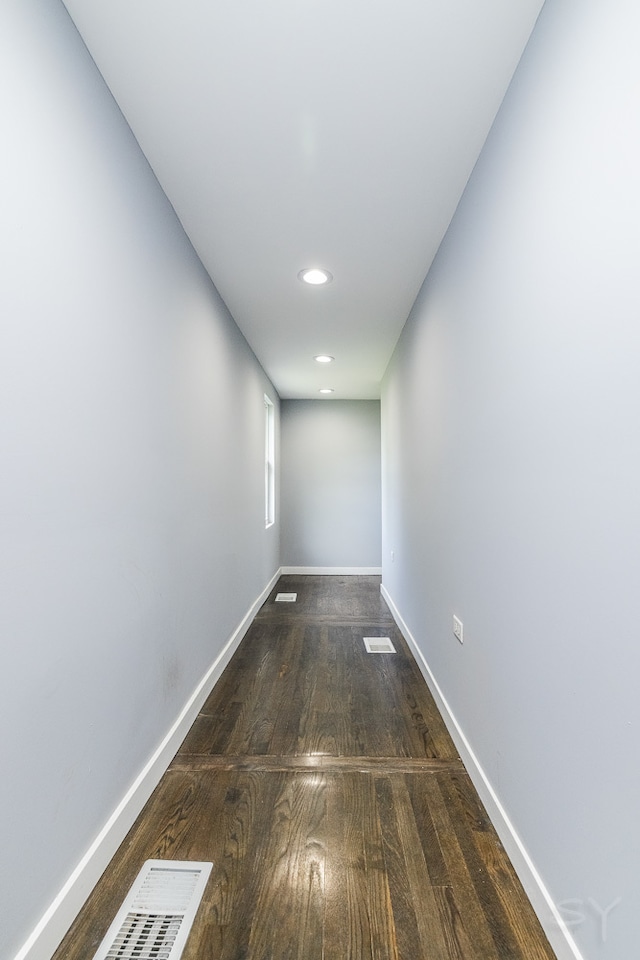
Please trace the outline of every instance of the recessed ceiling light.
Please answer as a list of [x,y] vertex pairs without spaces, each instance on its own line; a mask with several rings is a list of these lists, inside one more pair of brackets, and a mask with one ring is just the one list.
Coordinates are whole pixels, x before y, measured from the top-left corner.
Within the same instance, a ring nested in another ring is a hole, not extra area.
[[330,394],[334,392],[334,388],[323,388],[319,390],[319,393],[324,394]]
[[305,283],[313,285],[322,285],[330,282],[333,278],[331,273],[325,269],[315,268],[305,268],[298,273],[298,278]]
[[335,358],[329,355],[319,355],[314,357],[315,360],[320,363],[328,363],[332,362]]

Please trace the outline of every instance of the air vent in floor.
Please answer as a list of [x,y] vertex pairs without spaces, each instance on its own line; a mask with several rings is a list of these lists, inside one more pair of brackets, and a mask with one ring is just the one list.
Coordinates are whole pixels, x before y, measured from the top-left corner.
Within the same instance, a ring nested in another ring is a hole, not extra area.
[[180,861],[148,860],[142,868],[95,955],[94,960],[179,960],[182,953],[212,868],[212,863]]
[[275,598],[275,602],[296,602],[297,598],[297,593],[278,593]]
[[389,637],[365,637],[363,638],[366,650],[369,653],[395,653],[396,651]]

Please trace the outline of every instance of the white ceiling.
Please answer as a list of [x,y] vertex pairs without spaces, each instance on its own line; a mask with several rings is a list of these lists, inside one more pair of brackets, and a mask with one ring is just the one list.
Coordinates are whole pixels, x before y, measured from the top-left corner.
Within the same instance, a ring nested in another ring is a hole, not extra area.
[[[282,397],[317,397],[320,386],[333,386],[335,399],[379,397],[379,384],[395,344],[459,200],[544,0],[201,0],[63,0],[219,292]],[[327,287],[306,287],[296,278],[300,269],[314,264],[329,269],[335,278]],[[312,359],[318,352],[335,355],[335,363],[323,368]]]

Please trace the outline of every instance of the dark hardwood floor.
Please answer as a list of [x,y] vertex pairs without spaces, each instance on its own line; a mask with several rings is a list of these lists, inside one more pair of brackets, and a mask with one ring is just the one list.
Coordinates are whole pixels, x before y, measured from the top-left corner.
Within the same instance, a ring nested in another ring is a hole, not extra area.
[[[213,860],[214,868],[182,960],[473,960],[551,960],[554,956],[462,764],[412,656],[382,600],[377,577],[283,577],[263,607],[162,780],[53,959],[90,960],[145,859]],[[398,654],[366,654],[363,636],[390,636]],[[278,591],[298,593],[296,604],[273,602]]]

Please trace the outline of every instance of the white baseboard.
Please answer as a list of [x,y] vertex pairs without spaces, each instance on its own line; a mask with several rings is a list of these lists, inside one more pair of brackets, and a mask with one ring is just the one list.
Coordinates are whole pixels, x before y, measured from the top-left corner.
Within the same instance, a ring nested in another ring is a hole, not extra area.
[[50,960],[70,926],[163,775],[196,718],[198,713],[247,631],[256,614],[278,581],[279,570],[255,601],[195,689],[167,734],[136,779],[16,956],[14,960]]
[[349,576],[382,575],[382,567],[316,567],[294,566],[282,566],[279,572],[284,575],[290,574],[305,575]]
[[470,745],[416,641],[385,586],[381,584],[381,592],[401,633],[412,648],[419,667],[441,713],[467,771],[507,852],[548,939],[559,960],[584,960],[563,919],[545,886],[535,866]]

